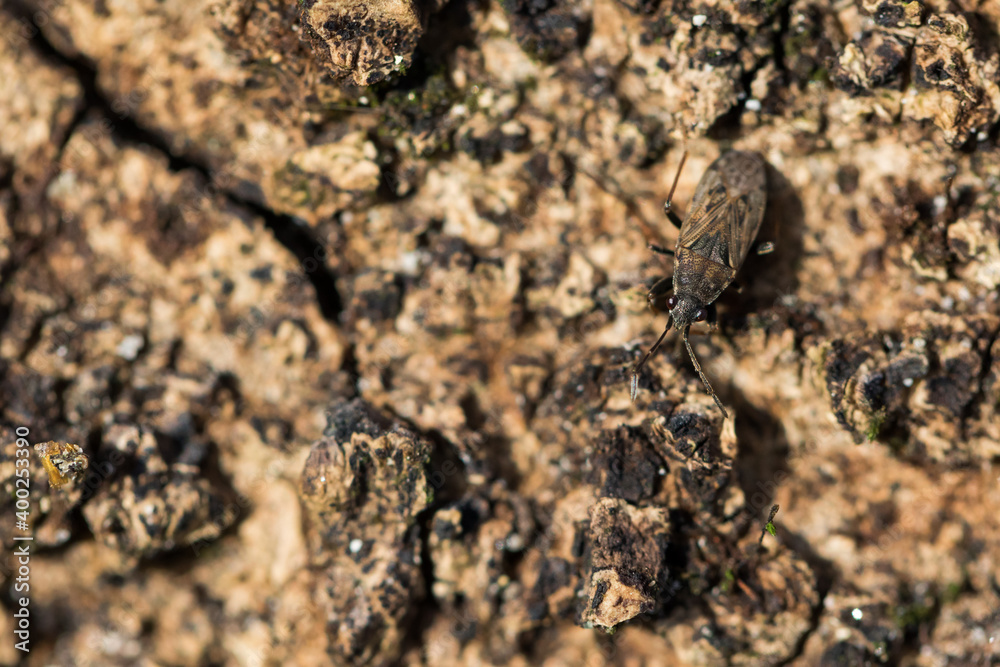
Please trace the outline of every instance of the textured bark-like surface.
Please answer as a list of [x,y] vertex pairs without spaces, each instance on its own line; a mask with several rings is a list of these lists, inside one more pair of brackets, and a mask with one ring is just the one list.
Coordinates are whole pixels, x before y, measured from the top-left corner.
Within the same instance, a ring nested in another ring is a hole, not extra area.
[[[847,664],[980,665],[1000,661],[1000,517],[1000,299],[1000,3],[995,0],[706,0],[384,0],[201,0],[113,2],[7,0],[0,10],[0,541],[32,535],[32,664],[391,665],[796,665]],[[646,245],[675,246],[677,235],[661,211],[684,150],[689,154],[671,203],[682,217],[706,168],[727,149],[755,151],[766,160],[767,203],[759,239],[776,243],[770,256],[751,254],[717,305],[718,328],[695,324],[690,340],[731,419],[725,421],[672,335],[640,372],[637,402],[629,401],[629,371],[667,323],[647,308],[647,291],[673,268]],[[19,570],[4,558],[0,585],[12,591]],[[20,652],[3,642],[0,663],[15,663]],[[0,634],[13,637],[13,617],[0,613]],[[763,525],[776,502],[773,535]],[[27,484],[31,510],[17,504]]]
[[318,58],[340,76],[350,76],[357,85],[365,86],[382,81],[394,71],[410,66],[413,52],[422,33],[421,21],[416,8],[411,0],[303,0],[299,4],[302,30]]

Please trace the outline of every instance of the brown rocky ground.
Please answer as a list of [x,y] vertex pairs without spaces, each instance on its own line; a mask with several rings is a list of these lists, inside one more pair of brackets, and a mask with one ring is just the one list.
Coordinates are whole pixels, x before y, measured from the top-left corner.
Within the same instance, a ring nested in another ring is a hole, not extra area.
[[[41,457],[32,459],[32,665],[465,665],[1000,665],[1000,107],[1000,3],[995,0],[503,0],[216,0],[111,2],[4,0],[0,4],[0,533],[6,554],[15,531],[15,428],[30,427],[32,442],[78,442],[90,463],[73,483],[51,488]],[[628,401],[628,371],[665,324],[646,309],[645,290],[670,268],[644,247],[676,239],[660,210],[684,149],[690,153],[674,199],[682,213],[708,163],[727,147],[759,151],[769,163],[765,235],[778,243],[774,255],[751,258],[740,275],[743,289],[719,300],[719,331],[693,337],[696,349],[732,419],[723,420],[684,355],[669,344],[643,370],[637,403]],[[4,557],[0,663],[14,665],[11,560]],[[780,504],[773,535],[761,534],[773,503]]]

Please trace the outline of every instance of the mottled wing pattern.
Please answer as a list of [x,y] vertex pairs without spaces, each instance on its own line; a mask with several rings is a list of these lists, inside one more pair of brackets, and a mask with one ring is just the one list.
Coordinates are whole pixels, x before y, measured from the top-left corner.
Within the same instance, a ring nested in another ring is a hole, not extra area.
[[766,196],[763,161],[757,154],[733,151],[720,157],[706,171],[697,188],[691,208],[680,232],[679,246],[688,248],[702,256],[737,270],[753,245],[761,224]]
[[762,222],[766,196],[764,189],[760,188],[740,196],[736,199],[731,200],[732,215],[730,219],[730,227],[732,238],[730,245],[730,259],[732,267],[737,268],[741,265],[749,253],[754,244]]
[[698,185],[694,198],[681,228],[678,243],[680,247],[688,248],[702,256],[728,266],[730,254],[729,245],[729,199],[719,171],[715,169],[716,161],[705,173]]
[[765,168],[763,160],[758,154],[751,152],[733,151],[719,158],[714,165],[719,171],[721,180],[725,185],[731,208],[729,223],[731,236],[729,261],[732,268],[740,267],[754,244],[762,221],[766,195]]

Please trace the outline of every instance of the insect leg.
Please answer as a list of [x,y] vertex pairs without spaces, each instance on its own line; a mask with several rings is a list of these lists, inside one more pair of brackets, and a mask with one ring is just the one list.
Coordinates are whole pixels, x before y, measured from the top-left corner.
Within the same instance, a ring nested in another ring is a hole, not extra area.
[[663,278],[653,285],[647,295],[647,301],[650,308],[658,313],[670,310],[659,306],[664,305],[663,298],[672,290],[672,278]]
[[673,225],[679,229],[682,227],[682,221],[677,214],[672,211],[672,198],[687,156],[686,149],[682,157],[672,185],[664,205],[664,213]]
[[651,349],[647,351],[640,361],[636,365],[633,369],[631,374],[630,389],[630,397],[632,402],[634,402],[638,389],[638,374],[642,367],[650,356],[658,349],[670,328],[671,323],[668,319],[667,325],[657,341]]
[[706,319],[707,324],[711,327],[712,330],[716,330],[718,328],[717,319],[717,310],[714,302],[706,307],[707,314]]
[[[704,321],[708,325],[709,329],[708,331],[703,331],[700,329],[693,329],[690,331],[690,335],[698,336],[699,335],[707,335],[714,331],[718,330],[717,310],[714,303],[705,307],[707,314]],[[678,350],[681,348],[678,344]]]
[[674,226],[680,229],[682,225],[682,221],[678,215],[671,209],[672,205],[671,201],[667,200],[664,204],[664,212],[667,217]]
[[775,242],[764,242],[756,245],[756,255],[764,255],[769,254],[775,250]]
[[655,253],[668,256],[672,256],[676,253],[674,251],[655,244],[649,243],[647,248]]
[[[695,368],[708,392],[713,398],[716,404],[727,420],[728,414],[724,407],[712,388],[699,363],[688,340],[688,333],[690,326],[684,328],[683,333],[683,340]],[[635,376],[633,376],[633,382],[637,382]]]

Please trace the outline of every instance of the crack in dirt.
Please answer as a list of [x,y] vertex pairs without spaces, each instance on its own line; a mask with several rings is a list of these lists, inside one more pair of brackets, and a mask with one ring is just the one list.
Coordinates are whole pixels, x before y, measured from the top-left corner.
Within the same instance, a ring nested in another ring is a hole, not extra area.
[[969,423],[973,416],[973,411],[986,402],[987,398],[984,386],[985,381],[990,372],[993,360],[992,349],[1000,335],[1000,327],[996,327],[990,334],[984,350],[982,364],[977,379],[976,391],[964,407],[960,420],[960,433],[963,441],[968,441],[969,435],[968,431]]
[[[114,111],[112,103],[98,85],[96,67],[87,57],[63,53],[45,35],[43,31],[37,29],[26,41],[40,58],[55,65],[72,71],[83,91],[84,103],[68,128],[55,161],[57,165],[63,154],[63,150],[79,126],[91,113],[110,123],[111,137],[124,144],[145,145],[167,158],[169,171],[176,173],[191,169],[204,179],[209,190],[223,195],[229,204],[251,215],[262,218],[276,240],[294,255],[300,263],[309,258],[325,257],[327,251],[307,227],[292,215],[281,213],[230,190],[215,185],[212,171],[206,160],[190,154],[178,155],[171,151],[168,140],[160,129],[145,127],[129,114]],[[317,303],[324,318],[337,325],[344,307],[343,300],[336,283],[337,276],[325,266],[318,264],[315,270],[304,272],[316,291]],[[2,8],[16,19],[29,22],[39,9],[17,0],[4,0]],[[53,169],[53,178],[58,169]]]

